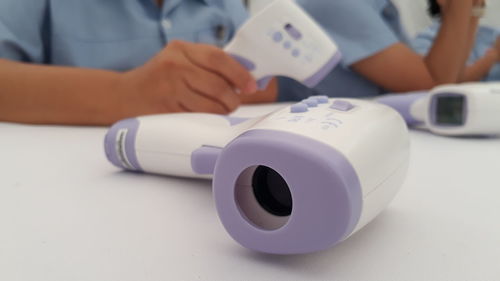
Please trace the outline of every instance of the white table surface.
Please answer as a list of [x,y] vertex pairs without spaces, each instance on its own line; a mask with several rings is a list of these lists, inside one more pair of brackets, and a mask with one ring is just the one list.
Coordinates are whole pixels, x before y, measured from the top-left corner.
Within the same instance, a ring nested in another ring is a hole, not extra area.
[[[424,132],[412,132],[412,158],[407,180],[395,200],[376,220],[345,242],[325,252],[295,256],[274,256],[255,253],[241,247],[230,238],[218,220],[211,194],[210,182],[120,172],[105,160],[102,145],[106,128],[35,126],[0,123],[0,281],[32,280],[70,281],[187,280],[480,280],[500,280],[500,139],[464,139],[437,137]],[[254,113],[264,108],[248,108],[239,113]]]

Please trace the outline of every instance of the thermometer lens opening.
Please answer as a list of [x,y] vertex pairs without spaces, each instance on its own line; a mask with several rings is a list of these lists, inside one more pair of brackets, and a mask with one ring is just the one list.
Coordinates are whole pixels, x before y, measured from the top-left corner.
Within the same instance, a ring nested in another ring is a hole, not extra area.
[[263,208],[275,216],[289,216],[292,211],[292,198],[290,190],[285,180],[281,176],[281,175],[271,168],[264,166],[259,166],[254,173],[252,184],[255,197],[258,202],[261,206]]

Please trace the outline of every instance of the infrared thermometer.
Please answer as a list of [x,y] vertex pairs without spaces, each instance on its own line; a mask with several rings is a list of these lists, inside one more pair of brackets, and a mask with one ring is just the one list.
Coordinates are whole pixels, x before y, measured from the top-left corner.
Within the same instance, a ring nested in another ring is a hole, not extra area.
[[240,244],[250,249],[266,253],[283,254],[307,253],[326,249],[346,239],[376,217],[391,201],[403,183],[409,162],[409,138],[406,124],[397,112],[386,106],[368,101],[345,99],[329,99],[324,96],[316,96],[257,118],[248,119],[209,114],[185,113],[147,116],[124,120],[111,127],[105,138],[105,153],[110,162],[122,169],[165,175],[195,178],[213,178],[213,193],[219,217],[226,230]]
[[413,126],[425,125],[430,131],[436,134],[448,136],[496,136],[500,135],[500,83],[495,83],[472,83],[456,85],[446,85],[438,87],[430,92],[424,92],[407,94],[389,95],[377,99],[377,101],[392,107],[398,111],[406,121],[408,125]]
[[225,47],[225,51],[231,55],[251,72],[257,82],[259,89],[265,89],[273,76],[284,76],[294,79],[311,88],[315,87],[341,60],[341,55],[336,45],[332,40],[314,20],[299,6],[292,0],[274,0],[257,14],[248,20],[238,31],[230,43]]

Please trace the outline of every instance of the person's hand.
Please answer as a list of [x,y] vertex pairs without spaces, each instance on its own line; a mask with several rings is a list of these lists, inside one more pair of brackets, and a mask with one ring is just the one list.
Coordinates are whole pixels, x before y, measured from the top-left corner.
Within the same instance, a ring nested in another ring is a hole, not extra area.
[[491,60],[497,63],[500,62],[500,35],[496,40],[494,44],[486,51],[485,56],[489,58]]
[[236,109],[241,103],[239,94],[250,94],[257,91],[256,82],[249,72],[239,63],[219,48],[209,45],[192,43],[181,41],[172,41],[158,54],[143,66],[123,74],[119,87],[122,91],[120,110],[126,115],[136,115],[172,112],[202,112],[226,114]]
[[500,54],[498,49],[496,48],[490,48],[486,51],[485,56],[487,58],[489,59],[487,60],[494,62],[498,62],[500,59]]
[[486,4],[485,0],[462,0],[458,1],[454,0],[442,0],[440,5],[443,15],[446,16],[456,15],[460,17],[467,18],[472,18],[472,11],[474,7],[478,7],[485,6]]
[[[486,5],[486,1],[484,0],[463,0],[459,1],[451,0],[442,0],[442,4],[443,8],[446,8],[450,6],[448,5],[459,4],[464,5],[468,5],[472,4],[473,8],[474,7],[478,6],[483,7]],[[454,3],[451,2],[456,2]]]
[[473,6],[475,6],[484,7],[486,4],[485,0],[474,0],[473,2]]
[[498,55],[498,60],[500,63],[500,36],[498,37],[497,38],[495,44],[493,48],[494,49],[495,49]]

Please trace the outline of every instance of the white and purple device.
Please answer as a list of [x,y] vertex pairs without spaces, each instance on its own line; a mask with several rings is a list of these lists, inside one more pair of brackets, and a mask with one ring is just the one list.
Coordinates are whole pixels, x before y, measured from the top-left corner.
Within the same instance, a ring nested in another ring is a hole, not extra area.
[[299,6],[292,0],[275,0],[250,19],[239,29],[234,37],[224,50],[231,55],[244,66],[248,69],[257,81],[259,89],[265,89],[273,76],[285,76],[294,79],[311,88],[315,87],[341,60],[341,55],[336,45],[332,40],[314,20]]
[[496,136],[500,135],[500,83],[490,82],[492,83],[471,83],[455,85],[446,85],[438,87],[429,92],[422,92],[406,94],[388,95],[377,99],[377,101],[392,107],[398,111],[410,126],[417,126],[424,125],[432,132],[436,134],[448,136]]
[[110,162],[123,169],[166,175],[200,178],[213,178],[213,192],[218,214],[225,228],[236,241],[247,248],[266,253],[285,254],[307,253],[325,249],[346,239],[369,222],[387,206],[403,183],[409,160],[409,138],[406,124],[397,112],[386,106],[368,101],[345,99],[329,99],[324,96],[316,96],[255,119],[245,119],[209,114],[185,113],[148,116],[124,120],[113,125],[105,137],[105,151]]

